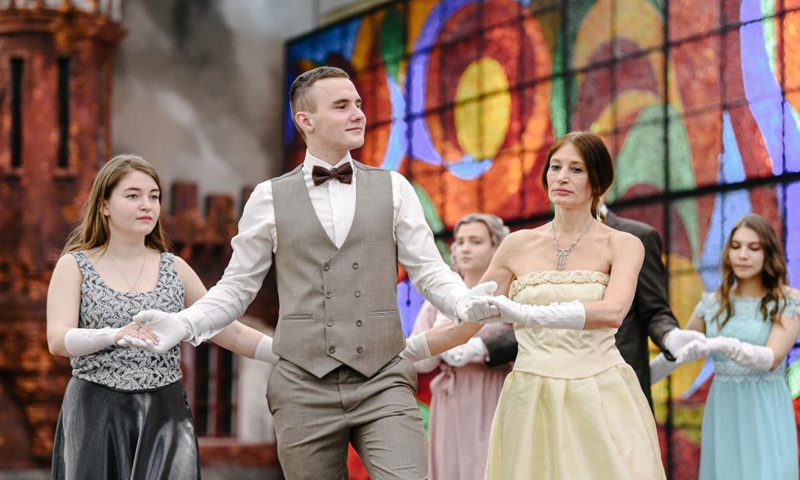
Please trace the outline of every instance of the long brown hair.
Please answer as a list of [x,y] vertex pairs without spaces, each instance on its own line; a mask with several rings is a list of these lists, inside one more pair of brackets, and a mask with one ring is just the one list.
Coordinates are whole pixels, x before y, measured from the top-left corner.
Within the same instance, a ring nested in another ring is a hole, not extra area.
[[541,177],[541,181],[546,193],[548,191],[547,174],[552,156],[561,148],[567,144],[572,144],[578,152],[586,165],[593,196],[591,211],[592,216],[598,218],[598,206],[602,197],[614,181],[614,165],[609,152],[602,139],[594,133],[585,131],[567,133],[557,140],[549,150]]
[[754,231],[757,235],[764,253],[764,262],[760,277],[766,293],[760,302],[760,310],[765,321],[769,320],[774,323],[778,322],[781,315],[786,306],[787,267],[783,251],[773,228],[767,220],[756,214],[748,214],[735,223],[731,231],[722,253],[721,270],[722,282],[717,291],[720,307],[715,316],[718,321],[725,314],[719,326],[721,330],[733,314],[733,306],[730,299],[731,291],[737,281],[729,258],[729,254],[734,233],[740,228],[745,227]]
[[[161,183],[157,172],[148,162],[138,156],[125,154],[117,156],[112,159],[102,167],[95,178],[85,206],[83,219],[78,227],[72,231],[61,254],[101,247],[104,250],[108,245],[110,238],[110,230],[107,217],[103,213],[104,202],[109,199],[111,194],[120,181],[129,173],[135,171],[143,172],[152,178],[161,191]],[[159,217],[154,228],[145,238],[145,245],[160,252],[168,251],[169,244],[164,235],[161,222]]]

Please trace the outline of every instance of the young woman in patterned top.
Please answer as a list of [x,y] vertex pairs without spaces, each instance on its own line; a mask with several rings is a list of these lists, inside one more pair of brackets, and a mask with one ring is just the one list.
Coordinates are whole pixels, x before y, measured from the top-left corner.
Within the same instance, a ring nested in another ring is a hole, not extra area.
[[[154,168],[141,158],[124,154],[111,160],[99,172],[92,186],[82,223],[70,236],[52,275],[47,302],[47,334],[50,353],[71,358],[73,377],[67,386],[54,442],[52,479],[114,478],[119,479],[198,479],[200,474],[197,441],[181,380],[179,346],[163,354],[130,348],[120,348],[117,344],[160,341],[147,326],[131,322],[134,313],[147,308],[178,312],[203,296],[206,290],[198,276],[184,260],[170,253],[161,226],[160,180]],[[235,321],[211,340],[240,355],[265,361],[274,361],[268,336]]]

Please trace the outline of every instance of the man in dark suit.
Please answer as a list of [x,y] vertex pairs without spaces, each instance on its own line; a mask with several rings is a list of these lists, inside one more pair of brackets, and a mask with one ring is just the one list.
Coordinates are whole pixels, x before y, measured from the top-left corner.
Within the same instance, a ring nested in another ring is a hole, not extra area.
[[[666,270],[662,260],[662,243],[659,233],[649,225],[637,221],[621,218],[607,211],[605,222],[609,227],[635,235],[645,246],[645,257],[638,279],[637,288],[632,306],[616,335],[616,344],[625,361],[630,364],[636,373],[649,404],[652,408],[648,346],[648,336],[659,346],[669,360],[674,360],[673,355],[684,345],[694,339],[705,339],[700,332],[681,330],[668,303],[666,287]],[[461,366],[471,362],[485,360],[488,366],[501,365],[516,359],[518,345],[513,329],[489,339],[472,338],[468,343],[443,354],[443,360],[453,366]]]

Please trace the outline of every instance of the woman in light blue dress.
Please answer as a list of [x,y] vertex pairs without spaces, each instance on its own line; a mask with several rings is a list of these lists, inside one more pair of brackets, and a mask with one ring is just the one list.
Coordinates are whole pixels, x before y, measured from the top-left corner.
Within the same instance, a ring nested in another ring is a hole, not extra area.
[[735,224],[722,254],[722,285],[715,293],[705,295],[696,308],[686,328],[704,331],[708,339],[694,341],[678,352],[677,362],[681,363],[712,354],[715,367],[715,374],[708,397],[702,425],[700,480],[743,479],[797,480],[798,476],[798,451],[796,426],[792,404],[785,375],[786,365],[785,358],[800,333],[800,292],[789,287],[786,278],[786,262],[772,226],[760,216],[752,214],[744,217]]

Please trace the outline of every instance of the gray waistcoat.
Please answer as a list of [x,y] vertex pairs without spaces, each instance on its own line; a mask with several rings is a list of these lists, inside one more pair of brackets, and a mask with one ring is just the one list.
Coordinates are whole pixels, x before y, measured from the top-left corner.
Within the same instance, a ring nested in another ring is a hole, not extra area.
[[275,264],[280,303],[280,312],[273,347],[276,354],[320,378],[343,364],[368,377],[372,376],[401,351],[405,344],[396,298],[397,267],[396,248],[393,237],[393,208],[391,176],[389,172],[353,162],[357,170],[356,208],[352,226],[343,245],[337,248],[320,223],[308,194],[301,167],[272,181],[272,188],[278,241]]

